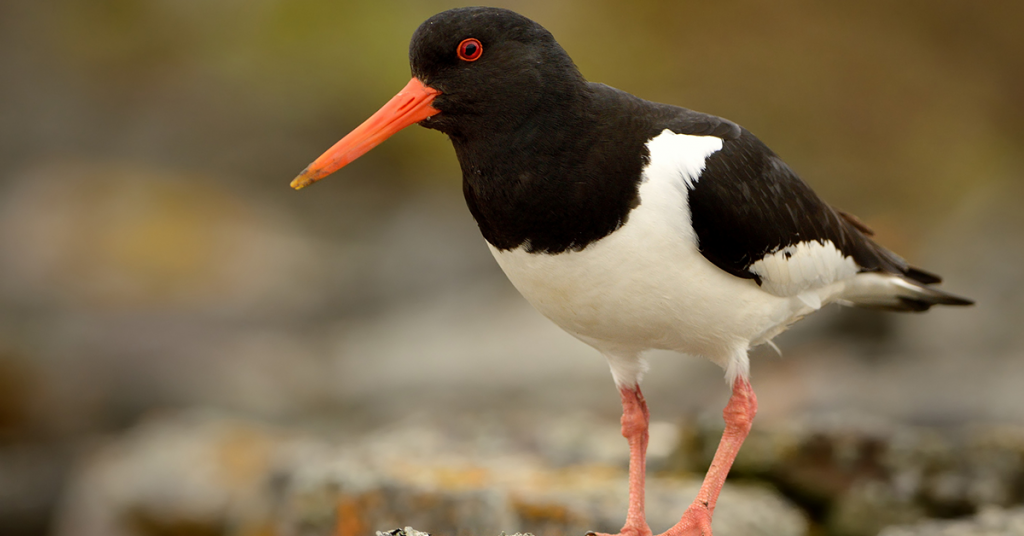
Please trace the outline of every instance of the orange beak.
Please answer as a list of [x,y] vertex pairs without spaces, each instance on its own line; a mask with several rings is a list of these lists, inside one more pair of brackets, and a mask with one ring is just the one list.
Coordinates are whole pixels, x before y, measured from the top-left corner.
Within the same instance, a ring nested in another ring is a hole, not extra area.
[[297,177],[290,184],[292,188],[300,189],[329,175],[358,158],[400,130],[440,112],[430,105],[434,99],[441,92],[423,84],[420,80],[414,77],[403,89],[367,120],[343,138],[313,162]]

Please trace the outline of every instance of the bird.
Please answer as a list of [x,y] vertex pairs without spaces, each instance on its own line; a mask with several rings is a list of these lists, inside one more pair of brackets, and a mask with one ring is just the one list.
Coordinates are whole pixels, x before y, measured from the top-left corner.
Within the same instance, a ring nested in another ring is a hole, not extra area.
[[731,396],[723,412],[725,431],[697,496],[665,536],[712,536],[711,522],[721,488],[757,412],[757,399],[750,382],[749,349],[766,343],[800,319],[830,304],[915,313],[936,305],[965,306],[974,302],[935,288],[941,277],[913,266],[872,239],[872,231],[856,217],[827,205],[786,163],[753,134],[730,120],[672,105],[651,102],[603,84],[588,82],[549,31],[525,16],[500,8],[474,7],[445,10],[422,23],[411,37],[409,57],[412,79],[378,111],[309,165],[290,185],[298,190],[340,169],[405,127],[415,124],[447,134],[460,164],[465,201],[497,263],[525,299],[552,322],[605,356],[622,402],[621,430],[629,445],[629,507],[620,536],[651,536],[644,509],[645,462],[650,414],[639,384],[647,368],[644,352],[658,349],[705,357],[722,367]]

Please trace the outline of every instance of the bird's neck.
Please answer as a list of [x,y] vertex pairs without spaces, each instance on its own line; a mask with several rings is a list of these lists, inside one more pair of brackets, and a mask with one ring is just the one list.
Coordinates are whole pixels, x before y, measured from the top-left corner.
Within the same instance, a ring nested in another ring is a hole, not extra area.
[[[513,249],[521,246],[535,252],[554,253],[581,249],[591,242],[605,236],[620,225],[633,205],[642,167],[642,147],[630,147],[631,143],[617,143],[620,132],[601,119],[606,102],[597,103],[589,85],[576,94],[560,95],[559,99],[544,99],[540,108],[527,115],[529,119],[495,128],[474,136],[450,134],[463,172],[463,188],[467,203],[486,240],[499,249]],[[608,152],[608,147],[617,147],[615,155]]]
[[545,160],[570,150],[575,142],[567,133],[583,126],[592,116],[588,112],[592,99],[583,86],[570,92],[549,95],[537,101],[535,106],[524,110],[509,110],[506,115],[496,118],[477,118],[449,134],[467,179],[475,181],[482,171],[489,173],[499,173],[513,163],[538,164],[537,159]]

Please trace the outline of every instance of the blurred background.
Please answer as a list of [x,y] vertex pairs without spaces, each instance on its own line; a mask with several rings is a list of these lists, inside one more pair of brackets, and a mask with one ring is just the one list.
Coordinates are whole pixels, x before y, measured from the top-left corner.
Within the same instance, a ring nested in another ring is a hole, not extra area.
[[[461,198],[459,167],[448,141],[438,132],[410,127],[333,177],[298,193],[287,184],[308,163],[388,100],[408,80],[407,41],[422,20],[459,2],[304,0],[0,0],[0,534],[51,534],[70,478],[85,454],[155,414],[207,407],[263,422],[358,433],[393,421],[471,412],[499,416],[582,412],[614,425],[620,407],[602,357],[552,326],[520,298],[495,265]],[[829,308],[777,339],[784,357],[762,348],[753,352],[753,380],[765,426],[821,411],[858,412],[912,425],[1024,424],[1024,291],[1019,280],[1024,262],[1024,31],[1024,2],[834,2],[496,1],[545,25],[589,78],[641,96],[731,118],[760,136],[830,203],[863,219],[881,242],[917,265],[945,276],[944,289],[976,299],[977,307],[904,316]],[[646,389],[655,420],[675,422],[708,412],[717,416],[728,395],[720,369],[700,359],[656,354]]]

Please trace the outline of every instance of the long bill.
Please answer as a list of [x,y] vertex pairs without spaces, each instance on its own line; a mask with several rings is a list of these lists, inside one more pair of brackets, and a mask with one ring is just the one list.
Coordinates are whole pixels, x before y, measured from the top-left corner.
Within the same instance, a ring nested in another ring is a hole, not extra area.
[[420,79],[413,77],[405,87],[373,115],[319,157],[291,182],[290,187],[300,189],[329,175],[358,158],[394,134],[406,127],[439,113],[431,104],[440,91],[425,85]]

